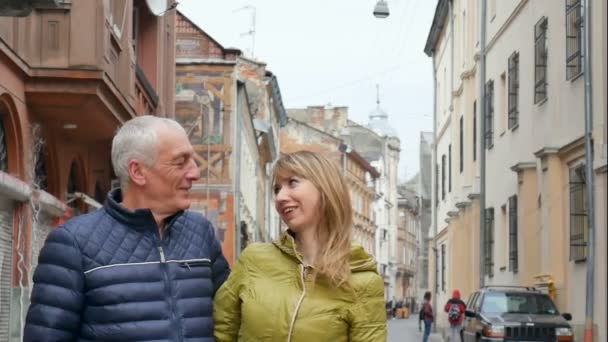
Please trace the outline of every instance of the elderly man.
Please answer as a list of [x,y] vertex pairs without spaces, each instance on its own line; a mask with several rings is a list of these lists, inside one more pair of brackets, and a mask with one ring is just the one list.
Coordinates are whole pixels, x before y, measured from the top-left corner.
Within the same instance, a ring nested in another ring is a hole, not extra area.
[[34,285],[24,333],[24,341],[70,341],[74,340],[135,341],[213,341],[212,301],[215,293],[229,275],[229,269],[211,225],[203,216],[186,210],[190,206],[189,191],[193,182],[199,178],[199,171],[193,159],[194,151],[183,128],[173,120],[151,116],[141,116],[126,122],[117,133],[112,142],[112,164],[121,184],[121,190],[115,190],[110,193],[102,209],[72,219],[49,235],[40,254],[39,263],[34,275]]

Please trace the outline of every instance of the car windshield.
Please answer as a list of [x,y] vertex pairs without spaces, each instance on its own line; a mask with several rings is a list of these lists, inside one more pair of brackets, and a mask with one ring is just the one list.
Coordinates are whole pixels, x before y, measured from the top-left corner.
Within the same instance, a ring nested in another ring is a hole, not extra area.
[[484,313],[514,313],[537,314],[558,315],[559,313],[550,298],[543,294],[513,293],[487,293],[484,297],[481,311]]

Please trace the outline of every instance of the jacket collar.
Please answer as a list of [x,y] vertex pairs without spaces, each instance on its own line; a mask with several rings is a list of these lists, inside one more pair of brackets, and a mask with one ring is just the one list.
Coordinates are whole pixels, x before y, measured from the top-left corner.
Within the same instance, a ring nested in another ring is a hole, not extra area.
[[[351,246],[350,267],[352,272],[373,272],[377,273],[377,264],[371,255],[369,255],[360,245],[354,244]],[[295,235],[291,230],[287,230],[276,240],[272,242],[276,247],[291,258],[294,259],[301,264],[303,264],[303,256],[296,250]]]
[[[157,229],[157,225],[151,210],[147,208],[137,209],[135,211],[131,211],[120,204],[122,201],[122,193],[120,188],[111,191],[108,195],[104,204],[104,209],[114,218],[120,222],[133,228],[140,229],[148,229],[152,228]],[[180,211],[167,219],[167,223],[166,228],[170,226],[172,222],[184,213],[184,211]]]
[[283,232],[279,238],[272,243],[285,254],[294,259],[301,264],[303,264],[303,258],[301,254],[297,251],[296,246],[295,239],[295,235],[292,231],[288,230]]

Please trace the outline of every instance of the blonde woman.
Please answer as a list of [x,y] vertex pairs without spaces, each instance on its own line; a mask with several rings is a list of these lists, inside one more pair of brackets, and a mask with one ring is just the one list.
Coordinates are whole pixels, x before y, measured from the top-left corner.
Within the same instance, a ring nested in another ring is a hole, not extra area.
[[278,240],[267,244],[253,244],[245,249],[226,283],[222,286],[215,297],[214,316],[215,325],[214,334],[217,342],[239,341],[336,342],[386,342],[386,316],[383,297],[384,289],[383,281],[377,273],[375,260],[359,246],[351,246],[352,226],[352,210],[348,188],[337,164],[316,153],[303,151],[281,156],[273,171],[275,207],[282,220],[289,228]]

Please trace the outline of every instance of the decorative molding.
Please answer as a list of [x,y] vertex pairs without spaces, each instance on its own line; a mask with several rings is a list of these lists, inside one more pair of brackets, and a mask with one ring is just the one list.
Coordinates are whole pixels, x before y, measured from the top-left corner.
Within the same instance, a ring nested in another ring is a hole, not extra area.
[[478,199],[480,198],[480,194],[478,193],[471,193],[467,195],[467,198],[472,201],[473,200]]
[[522,0],[512,12],[505,22],[501,26],[486,46],[485,51],[486,56],[502,35],[508,28],[518,16],[528,2],[528,0]]
[[520,162],[510,167],[510,169],[514,172],[519,173],[525,170],[526,169],[534,169],[537,167],[537,163],[535,162]]
[[584,136],[582,136],[564,145],[559,148],[558,152],[560,155],[564,155],[572,152],[579,149],[583,149],[585,144]]
[[471,201],[460,201],[462,202],[458,202],[454,205],[459,209],[463,209],[468,207],[472,204]]
[[535,157],[541,159],[553,154],[557,154],[559,152],[559,148],[555,147],[544,147],[539,150],[535,152],[534,153]]

